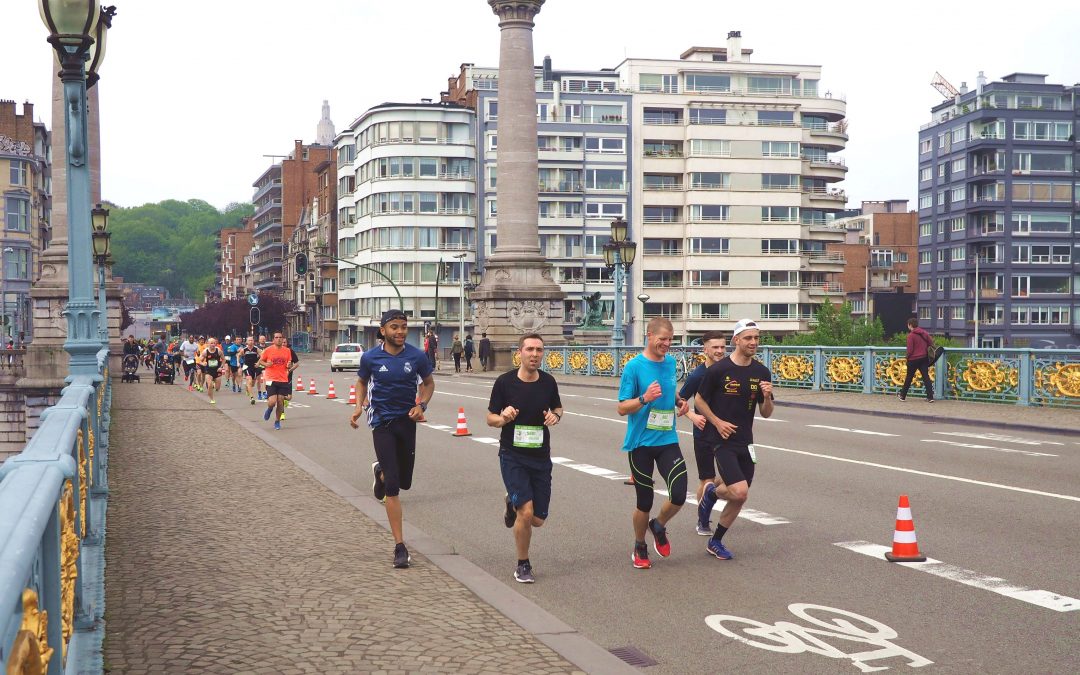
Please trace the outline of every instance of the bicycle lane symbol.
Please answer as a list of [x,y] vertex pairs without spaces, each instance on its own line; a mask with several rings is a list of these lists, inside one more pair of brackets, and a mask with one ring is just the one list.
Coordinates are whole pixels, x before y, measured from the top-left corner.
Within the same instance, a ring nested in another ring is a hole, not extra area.
[[[746,618],[728,615],[710,615],[704,620],[708,626],[719,633],[748,645],[774,652],[794,654],[808,652],[835,659],[849,659],[863,672],[887,670],[889,666],[871,666],[867,662],[896,658],[907,658],[907,666],[914,668],[930,665],[934,662],[890,642],[898,637],[895,630],[879,622],[855,613],[825,606],[803,603],[788,605],[788,610],[797,617],[820,628],[813,628],[786,621],[779,621],[772,625]],[[827,638],[876,647],[878,649],[847,653],[819,638]],[[836,614],[831,621],[813,616],[811,611]],[[733,629],[725,624],[742,624]]]

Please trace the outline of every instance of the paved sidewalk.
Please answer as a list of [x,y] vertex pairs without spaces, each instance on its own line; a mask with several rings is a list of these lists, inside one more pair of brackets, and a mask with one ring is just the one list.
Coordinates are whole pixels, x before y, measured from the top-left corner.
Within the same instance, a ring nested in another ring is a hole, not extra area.
[[[930,405],[926,402],[921,389],[910,392],[906,402],[889,395],[816,391],[778,387],[776,393],[777,405],[823,410],[945,422],[970,423],[975,422],[1000,429],[1032,430],[1047,429],[1080,436],[1080,410],[1076,409],[948,400],[939,400]],[[620,381],[616,378],[600,376],[555,375],[560,383],[616,390]],[[454,374],[451,367],[450,372],[443,370],[436,375],[443,376],[493,380],[500,372],[495,371]]]
[[[154,385],[147,380],[139,384],[115,384],[109,469],[111,492],[106,550],[106,628],[105,661],[107,671],[127,673],[582,673],[528,630],[495,609],[454,577],[478,572],[459,556],[425,556],[414,549],[412,569],[395,571],[390,564],[390,534],[357,508],[379,506],[370,496],[341,498],[280,452],[183,387]],[[515,593],[517,611],[536,623],[555,624],[546,638],[553,644],[572,636],[570,651],[600,649],[550,618]],[[453,576],[442,569],[454,565],[460,570]]]

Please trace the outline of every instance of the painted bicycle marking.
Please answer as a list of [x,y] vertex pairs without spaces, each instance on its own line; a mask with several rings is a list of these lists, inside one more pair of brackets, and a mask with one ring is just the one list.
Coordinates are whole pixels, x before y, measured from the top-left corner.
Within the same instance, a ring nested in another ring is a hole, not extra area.
[[[779,621],[772,625],[742,617],[716,614],[705,618],[706,625],[719,633],[748,645],[775,652],[794,654],[808,652],[836,659],[849,659],[863,672],[886,670],[889,666],[871,666],[868,662],[894,658],[907,658],[907,666],[914,668],[930,665],[934,662],[890,642],[899,636],[895,630],[877,621],[852,612],[825,606],[803,603],[795,603],[788,606],[788,610],[797,617],[820,628],[813,628],[786,621]],[[873,646],[877,649],[848,653],[820,639],[829,638]],[[810,612],[831,613],[837,616],[822,618],[816,617]],[[739,624],[731,629],[725,624]]]

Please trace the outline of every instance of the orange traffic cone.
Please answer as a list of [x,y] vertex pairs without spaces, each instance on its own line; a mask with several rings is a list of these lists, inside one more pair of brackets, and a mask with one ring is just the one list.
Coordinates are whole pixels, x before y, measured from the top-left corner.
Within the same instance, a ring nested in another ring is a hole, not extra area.
[[315,386],[315,381],[312,377],[312,379],[310,379],[310,385],[309,389],[307,393],[310,395],[314,395],[317,394],[316,385]]
[[[422,411],[420,418],[417,421],[422,423],[427,421],[425,416]],[[416,405],[419,406],[421,402],[421,400],[419,394],[417,394],[415,401],[416,401]]]
[[926,556],[922,555],[918,549],[912,516],[907,494],[899,497],[892,551],[884,554],[887,560],[891,562],[922,562],[926,560]]
[[467,423],[463,407],[459,407],[458,417],[456,431],[452,434],[456,437],[472,436],[467,427]]
[[330,379],[328,387],[328,393],[326,397],[328,399],[337,399],[333,381],[334,380]]
[[357,402],[356,389],[355,385],[350,385],[349,397],[346,404],[355,406]]

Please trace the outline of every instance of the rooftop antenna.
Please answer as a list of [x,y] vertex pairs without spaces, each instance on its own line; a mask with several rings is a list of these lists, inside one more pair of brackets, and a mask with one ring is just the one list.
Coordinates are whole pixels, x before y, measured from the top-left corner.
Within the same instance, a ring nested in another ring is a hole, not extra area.
[[960,92],[939,73],[936,71],[933,79],[930,84],[946,99],[952,99],[960,95]]

